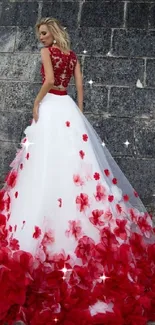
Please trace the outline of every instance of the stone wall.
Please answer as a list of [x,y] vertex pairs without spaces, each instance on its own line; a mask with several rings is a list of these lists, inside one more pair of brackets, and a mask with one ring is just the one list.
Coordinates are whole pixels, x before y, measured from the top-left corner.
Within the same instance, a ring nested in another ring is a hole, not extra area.
[[[0,81],[1,85],[0,92],[0,147],[1,151],[0,164],[0,180],[2,185],[10,164],[19,145],[24,130],[32,118],[33,101],[40,86],[40,78],[39,74],[40,58],[38,45],[34,35],[33,27],[38,17],[51,15],[60,19],[71,35],[73,48],[79,56],[84,76],[85,90],[85,113],[101,137],[106,142],[107,146],[125,174],[139,193],[147,207],[153,211],[155,207],[155,0],[111,1],[96,0],[76,1],[55,1],[15,0],[9,1],[0,1]],[[70,93],[75,99],[75,88],[71,85]],[[127,148],[124,143],[127,139],[130,143]],[[93,80],[93,85],[89,84],[89,80]]]

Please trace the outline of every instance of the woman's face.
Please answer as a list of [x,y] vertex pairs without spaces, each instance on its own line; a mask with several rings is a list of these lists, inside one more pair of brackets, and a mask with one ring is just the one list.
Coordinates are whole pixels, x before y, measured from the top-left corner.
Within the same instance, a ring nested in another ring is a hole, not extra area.
[[46,46],[50,46],[53,42],[53,37],[46,24],[42,25],[39,28],[39,35],[41,43],[43,43],[45,47]]

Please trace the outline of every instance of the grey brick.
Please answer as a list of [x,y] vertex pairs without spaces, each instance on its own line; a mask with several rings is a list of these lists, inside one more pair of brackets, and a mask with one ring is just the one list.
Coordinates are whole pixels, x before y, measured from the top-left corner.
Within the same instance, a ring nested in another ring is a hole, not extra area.
[[138,79],[140,79],[142,83],[143,81],[144,69],[144,62],[142,59],[110,58],[100,58],[96,59],[95,57],[90,57],[92,58],[86,58],[84,68],[85,81],[89,81],[91,79],[97,83],[107,85],[134,86],[136,85]]
[[124,157],[120,159],[115,157],[115,159],[119,165],[119,166],[126,176],[131,183],[132,185],[139,194],[140,197],[144,200],[145,198],[145,202],[144,204],[152,202],[152,198],[154,193],[155,193],[154,179],[153,175],[155,175],[155,159],[149,159],[143,158],[145,159],[139,158],[141,159],[134,158]]
[[90,85],[86,85],[84,91],[84,112],[96,114],[102,114],[102,115],[107,112],[108,95],[108,91],[107,88],[103,87],[91,87]]
[[47,1],[43,2],[42,15],[42,17],[49,16],[55,17],[56,18],[60,20],[61,22],[65,27],[76,28],[76,27],[78,23],[78,16],[79,6],[79,2],[61,2],[51,1],[49,7],[49,2],[45,2]]
[[123,26],[124,8],[124,3],[118,2],[105,2],[101,0],[97,0],[93,2],[85,2],[83,5],[81,20],[81,26],[90,27],[110,27],[114,28],[117,27],[121,27]]
[[33,26],[35,23],[37,19],[38,11],[38,3],[34,2],[21,2],[23,3],[18,2],[14,2],[4,1],[2,4],[2,14],[0,22],[1,27],[2,26]]
[[13,27],[0,27],[0,52],[12,52],[14,51],[15,41],[16,29]]
[[150,118],[154,116],[155,116],[155,93],[154,89],[141,89],[133,87],[133,88],[122,88],[113,87],[110,92],[109,109],[110,114],[113,116],[125,117],[129,116],[138,117],[146,117]]
[[146,30],[134,29],[127,30],[123,29],[115,29],[114,32],[112,50],[112,54],[115,56],[125,56],[130,57],[137,56],[141,57],[144,56],[151,57],[155,56],[155,31]]
[[10,55],[11,54],[0,55],[1,58],[0,63],[0,72],[1,78],[5,79],[10,78],[8,79],[21,80],[28,81],[32,81],[35,79],[36,75],[36,70],[38,74],[38,67],[39,55],[34,55],[26,53],[16,53],[18,54]]
[[41,87],[40,84],[24,83],[19,83],[12,82],[14,83],[8,83],[7,88],[7,95],[5,98],[4,106],[6,111],[8,110],[11,111],[15,111],[15,112],[19,111],[23,112],[24,111],[31,111],[32,113],[33,104],[38,91],[39,91],[40,87]]
[[33,51],[39,52],[38,45],[38,41],[35,35],[34,27],[30,27],[32,26],[28,27],[18,27],[17,30],[16,39],[16,43],[15,50],[18,51],[35,52]]
[[87,51],[86,55],[95,55],[99,54],[101,55],[105,55],[110,51],[111,33],[111,29],[100,28],[90,27],[88,28],[86,27],[82,27],[78,29],[77,28],[76,32],[71,32],[73,49],[78,53],[82,54],[85,49]]
[[155,158],[155,120],[147,121],[149,120],[139,120],[135,121],[135,139],[136,149],[138,156],[145,157]]
[[[122,156],[133,156],[134,152],[134,134],[133,132],[134,128],[134,124],[132,119],[114,118],[104,118],[100,116],[98,116],[87,114],[86,116],[95,129],[99,135],[101,139],[101,140],[105,142],[112,155],[117,156],[117,155]],[[127,139],[130,143],[130,144],[127,149],[127,147],[123,144],[125,143]]]
[[22,128],[23,114],[22,112],[18,112],[18,115],[17,113],[12,111],[12,112],[3,111],[1,114],[0,133],[0,141],[16,141],[14,142],[20,141],[21,134],[22,132]]
[[148,59],[146,65],[146,82],[147,86],[154,87],[155,87],[155,72],[154,74],[155,68],[155,59]]
[[130,1],[127,5],[127,11],[126,24],[127,28],[148,28],[149,8],[149,3],[143,3],[145,2],[137,3],[130,3]]

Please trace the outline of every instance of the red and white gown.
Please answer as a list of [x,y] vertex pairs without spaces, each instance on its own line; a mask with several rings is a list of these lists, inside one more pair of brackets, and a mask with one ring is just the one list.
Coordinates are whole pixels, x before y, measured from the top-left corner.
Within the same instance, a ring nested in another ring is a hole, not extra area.
[[[55,324],[72,325],[138,325],[144,325],[149,320],[155,320],[155,236],[151,218],[138,196],[96,133],[70,96],[66,92],[60,93],[50,91],[43,99],[39,108],[39,118],[37,123],[33,120],[31,125],[24,130],[25,136],[21,142],[21,148],[17,151],[16,156],[10,165],[11,169],[6,177],[4,186],[0,193],[0,324],[10,324],[19,319],[30,325],[51,325]],[[54,69],[55,85],[66,87],[74,71],[77,59],[75,53],[65,54],[53,47],[49,49]],[[42,65],[41,70],[44,82],[44,69]]]

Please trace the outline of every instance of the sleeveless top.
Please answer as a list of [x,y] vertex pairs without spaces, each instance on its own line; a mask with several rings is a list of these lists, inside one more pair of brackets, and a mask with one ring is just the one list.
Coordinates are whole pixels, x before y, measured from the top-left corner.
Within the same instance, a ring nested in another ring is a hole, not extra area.
[[[71,50],[70,51],[68,54],[66,54],[59,49],[55,47],[49,47],[50,54],[51,60],[53,66],[54,76],[54,86],[61,88],[65,88],[67,87],[74,72],[75,67],[77,62],[77,57],[75,53]],[[42,83],[44,83],[45,79],[44,67],[42,63],[41,67]]]

